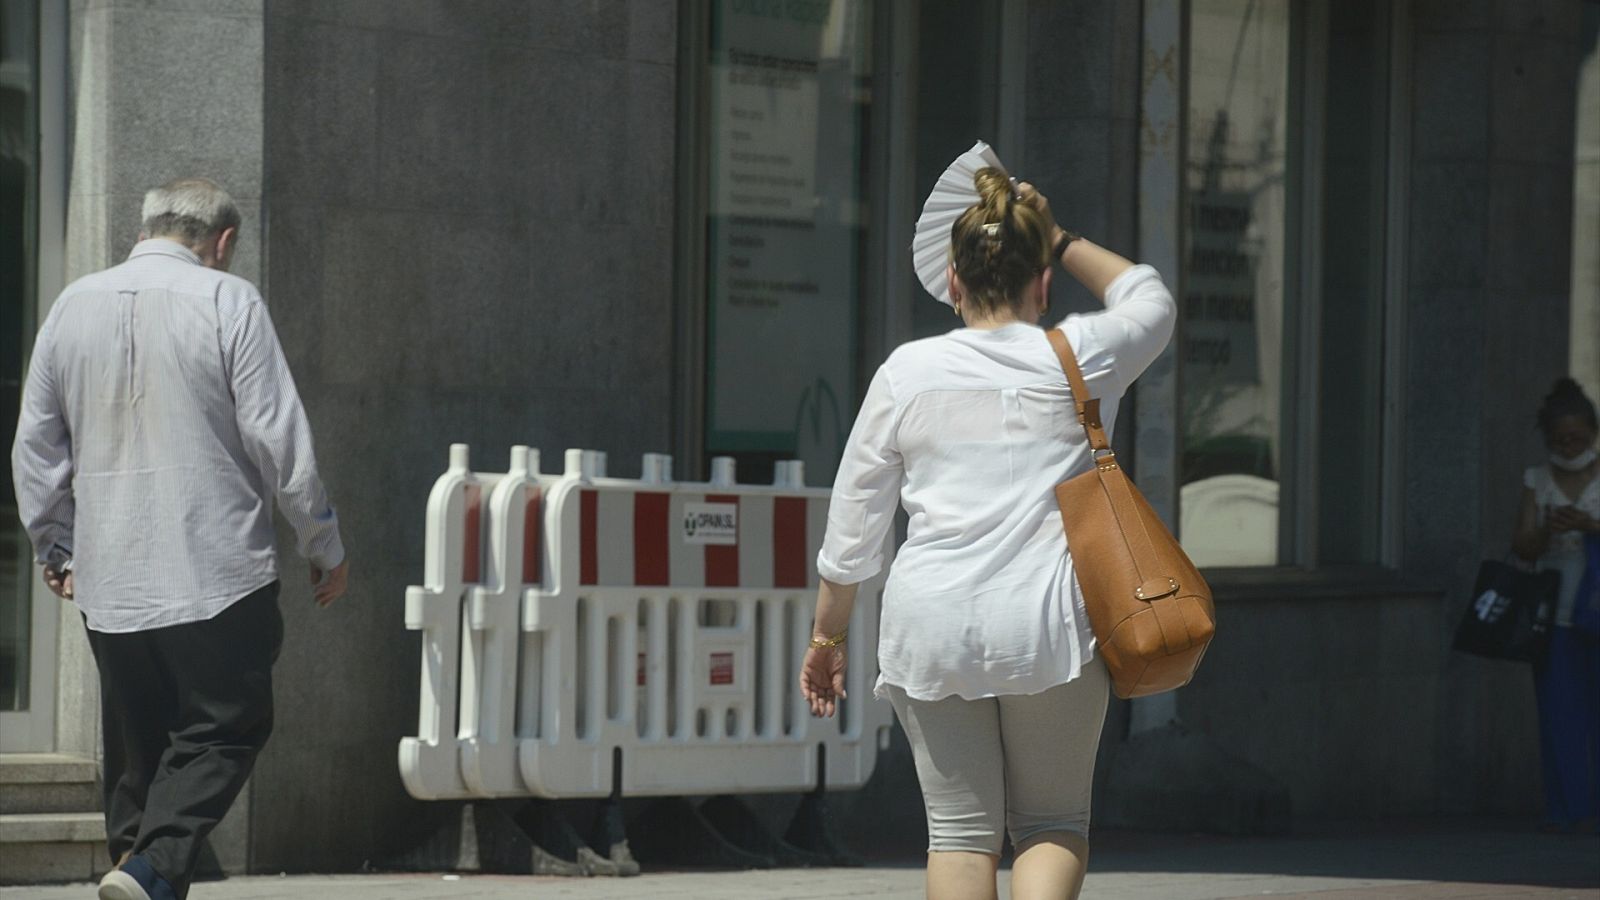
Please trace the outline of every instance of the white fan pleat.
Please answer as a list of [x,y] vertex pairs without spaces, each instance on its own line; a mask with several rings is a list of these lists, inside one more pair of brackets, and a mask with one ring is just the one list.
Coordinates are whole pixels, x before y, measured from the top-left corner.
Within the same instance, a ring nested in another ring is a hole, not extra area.
[[936,299],[952,307],[945,271],[949,260],[950,232],[956,220],[980,199],[973,179],[978,171],[987,166],[1006,170],[991,148],[982,141],[977,141],[971,149],[957,158],[940,176],[933,190],[928,197],[915,227],[912,248],[914,268],[922,285]]

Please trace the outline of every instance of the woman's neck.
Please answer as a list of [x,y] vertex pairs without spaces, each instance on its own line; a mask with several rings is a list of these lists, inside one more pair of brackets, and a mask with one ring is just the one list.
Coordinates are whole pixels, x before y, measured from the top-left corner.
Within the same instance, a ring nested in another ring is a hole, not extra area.
[[1583,489],[1600,474],[1600,459],[1596,459],[1583,468],[1576,470],[1565,469],[1552,463],[1547,463],[1556,483],[1571,493],[1573,489]]
[[1032,303],[1023,302],[1024,311],[1020,311],[1009,306],[996,309],[986,312],[975,312],[964,310],[960,313],[966,328],[977,330],[995,330],[1010,325],[1020,323],[1038,325],[1040,316]]

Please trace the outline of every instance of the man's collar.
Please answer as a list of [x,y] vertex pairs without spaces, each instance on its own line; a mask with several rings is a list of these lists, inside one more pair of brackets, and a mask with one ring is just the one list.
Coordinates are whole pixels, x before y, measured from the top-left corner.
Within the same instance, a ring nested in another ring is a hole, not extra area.
[[150,255],[164,255],[179,259],[197,265],[201,264],[201,258],[187,247],[173,240],[162,238],[153,238],[140,241],[133,248],[129,255],[129,259]]

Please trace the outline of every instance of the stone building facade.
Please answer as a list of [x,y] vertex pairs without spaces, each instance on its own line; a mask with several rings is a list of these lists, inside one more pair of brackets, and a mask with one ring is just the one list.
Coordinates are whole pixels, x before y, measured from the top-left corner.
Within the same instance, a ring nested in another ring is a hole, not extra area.
[[[644,452],[674,452],[679,478],[702,477],[710,455],[733,454],[750,481],[794,455],[824,484],[867,377],[895,344],[954,325],[916,285],[905,249],[923,194],[949,159],[983,137],[1083,234],[1163,269],[1184,308],[1178,341],[1139,385],[1118,436],[1147,492],[1211,567],[1222,632],[1194,685],[1160,702],[1115,704],[1103,747],[1100,806],[1109,821],[1138,824],[1188,816],[1201,828],[1277,827],[1276,816],[1217,812],[1218,798],[1121,774],[1116,759],[1141,741],[1174,759],[1196,754],[1297,820],[1532,812],[1538,803],[1537,741],[1527,672],[1451,653],[1449,640],[1479,560],[1505,553],[1524,466],[1542,457],[1531,413],[1553,379],[1569,370],[1595,391],[1597,122],[1595,0],[1331,3],[1326,0],[903,0],[806,2],[247,0],[6,0],[6,256],[26,278],[6,288],[7,380],[21,374],[33,330],[64,281],[121,260],[134,241],[142,191],[177,175],[207,174],[231,190],[246,215],[236,271],[262,285],[313,424],[321,467],[342,514],[352,565],[351,597],[321,612],[288,558],[276,733],[242,801],[213,841],[227,871],[345,871],[402,860],[459,821],[459,810],[409,799],[392,764],[397,740],[415,728],[418,642],[402,625],[404,588],[420,578],[423,503],[453,441],[496,463],[511,445],[603,448],[624,477]],[[13,535],[5,622],[10,678],[2,750],[93,759],[97,744],[93,670],[76,616],[42,594]],[[863,802],[841,797],[847,831],[870,853],[919,846],[920,807],[904,744],[895,744]],[[738,75],[759,55],[800,61],[807,74],[793,95],[759,94],[775,111],[768,131],[742,124]],[[751,386],[740,342],[775,341],[805,369],[795,385]],[[752,301],[726,263],[737,240],[765,242],[745,264],[765,273]],[[799,415],[824,387],[837,408],[808,427]],[[741,140],[767,155],[769,170],[741,169]],[[803,207],[763,218],[740,204],[783,205],[795,195]],[[740,186],[756,176],[787,186],[750,199]],[[1074,289],[1057,306],[1084,310],[1092,300]],[[780,405],[794,428],[762,417]],[[783,799],[757,804],[776,821]]]

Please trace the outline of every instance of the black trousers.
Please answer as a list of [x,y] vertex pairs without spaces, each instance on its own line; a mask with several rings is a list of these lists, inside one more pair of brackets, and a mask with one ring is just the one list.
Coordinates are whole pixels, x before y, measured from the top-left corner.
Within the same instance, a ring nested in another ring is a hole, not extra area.
[[108,848],[114,865],[126,852],[144,856],[172,885],[180,898],[186,896],[202,843],[236,799],[273,727],[271,669],[281,646],[284,625],[277,604],[279,585],[276,581],[243,598],[209,620],[132,633],[87,632],[100,675],[104,761],[104,793]]

